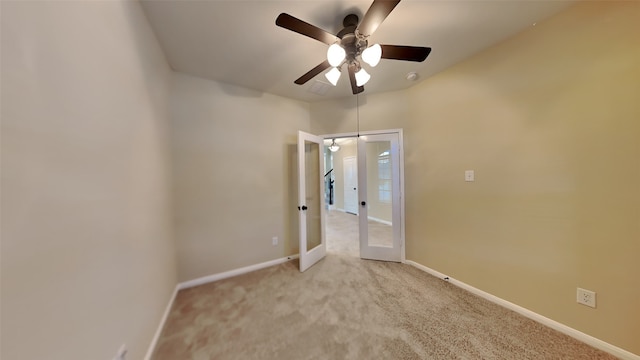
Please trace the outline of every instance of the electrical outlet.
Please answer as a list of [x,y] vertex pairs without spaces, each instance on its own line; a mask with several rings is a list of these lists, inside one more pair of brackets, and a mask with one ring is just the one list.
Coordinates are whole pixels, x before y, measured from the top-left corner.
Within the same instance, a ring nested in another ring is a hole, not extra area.
[[278,245],[278,238],[279,237],[275,236],[273,237],[272,238],[272,245],[274,246]]
[[592,291],[586,290],[581,288],[577,288],[577,302],[584,305],[594,308],[596,308],[596,293]]

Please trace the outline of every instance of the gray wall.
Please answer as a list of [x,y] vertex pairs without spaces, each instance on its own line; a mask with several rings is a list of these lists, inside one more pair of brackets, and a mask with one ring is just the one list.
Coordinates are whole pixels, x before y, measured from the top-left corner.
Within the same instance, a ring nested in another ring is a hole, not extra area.
[[[172,155],[179,280],[184,281],[275,259],[298,253],[297,216],[296,147],[298,130],[309,130],[309,109],[307,104],[280,97],[222,84],[212,81],[175,73],[173,79],[171,110]],[[277,246],[272,245],[273,236],[280,238]]]
[[137,2],[3,2],[1,18],[2,46],[2,184],[1,265],[2,359],[112,359],[123,343],[128,344],[130,360],[143,358],[176,283],[176,270],[171,210],[168,132],[169,119],[168,104],[171,71]]

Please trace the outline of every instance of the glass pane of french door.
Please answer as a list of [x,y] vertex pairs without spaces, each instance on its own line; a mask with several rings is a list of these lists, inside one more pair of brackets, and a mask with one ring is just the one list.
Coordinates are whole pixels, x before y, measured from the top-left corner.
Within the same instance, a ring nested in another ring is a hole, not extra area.
[[395,160],[390,156],[391,148],[391,141],[373,141],[366,143],[367,179],[367,210],[368,244],[371,246],[393,247],[392,188],[392,162]]
[[323,198],[324,164],[322,152],[323,148],[323,138],[299,131],[298,140],[298,186],[298,196],[300,255],[300,271],[304,271],[321,259],[326,255],[326,246],[324,236],[324,213]]
[[305,205],[307,206],[306,215],[306,247],[307,251],[311,251],[322,243],[322,229],[321,224],[322,200],[318,190],[323,185],[319,182],[322,177],[320,171],[320,153],[322,145],[305,139],[305,184],[306,190]]
[[358,170],[362,178],[359,182],[360,218],[360,253],[362,258],[389,261],[401,261],[400,187],[399,168],[399,134],[384,134],[361,136],[358,145]]

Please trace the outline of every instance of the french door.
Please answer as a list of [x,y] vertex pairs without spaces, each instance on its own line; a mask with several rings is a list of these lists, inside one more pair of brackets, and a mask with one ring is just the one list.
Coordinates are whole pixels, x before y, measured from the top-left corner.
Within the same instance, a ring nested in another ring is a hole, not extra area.
[[[401,131],[384,133],[367,133],[357,138],[357,186],[359,229],[360,258],[367,259],[403,262],[402,215],[403,204],[401,196],[402,180]],[[300,271],[304,271],[326,256],[324,192],[324,151],[323,138],[300,131],[298,137],[298,191]]]
[[300,272],[304,271],[323,258],[326,254],[326,250],[324,226],[324,162],[323,155],[324,149],[323,138],[300,131],[298,135],[298,180],[299,192],[298,197],[300,254],[299,258]]
[[358,172],[359,226],[360,258],[369,259],[401,262],[402,258],[402,232],[401,179],[400,175],[401,165],[399,146],[399,133],[361,135],[358,139]]

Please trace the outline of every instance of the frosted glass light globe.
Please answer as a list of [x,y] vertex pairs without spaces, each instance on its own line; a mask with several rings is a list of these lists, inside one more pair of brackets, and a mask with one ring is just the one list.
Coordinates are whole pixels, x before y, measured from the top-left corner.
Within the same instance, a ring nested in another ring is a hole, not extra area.
[[341,74],[340,70],[337,68],[335,67],[325,74],[325,76],[330,83],[334,86],[336,86]]
[[363,51],[361,56],[363,61],[370,65],[370,66],[375,67],[379,62],[381,58],[382,53],[381,46],[378,44],[371,45],[373,46],[367,48]]
[[336,67],[340,65],[345,58],[346,57],[346,53],[344,49],[339,45],[336,43],[337,44],[333,44],[328,48],[327,55],[327,59],[330,65],[334,67]]
[[358,86],[362,86],[368,82],[370,78],[370,76],[364,69],[360,69],[355,75],[356,81],[356,85]]

